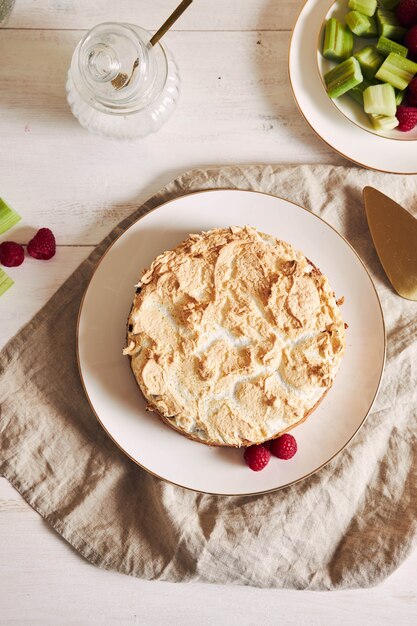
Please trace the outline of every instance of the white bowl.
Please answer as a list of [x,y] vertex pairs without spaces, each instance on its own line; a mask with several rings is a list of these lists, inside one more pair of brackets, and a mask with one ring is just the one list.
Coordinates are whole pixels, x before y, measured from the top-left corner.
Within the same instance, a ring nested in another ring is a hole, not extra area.
[[[381,131],[375,130],[368,116],[364,111],[360,104],[348,95],[346,94],[338,98],[331,100],[340,112],[350,121],[364,130],[379,136],[394,140],[403,141],[417,141],[417,126],[412,130],[408,132],[399,131],[395,129]],[[319,74],[325,91],[326,88],[323,76],[337,64],[323,57],[322,52],[324,36],[325,24],[327,20],[333,17],[344,23],[346,14],[351,10],[348,6],[348,0],[336,0],[327,13],[320,32],[317,47],[317,61]],[[367,45],[375,45],[378,39],[362,39],[354,36],[354,52]]]

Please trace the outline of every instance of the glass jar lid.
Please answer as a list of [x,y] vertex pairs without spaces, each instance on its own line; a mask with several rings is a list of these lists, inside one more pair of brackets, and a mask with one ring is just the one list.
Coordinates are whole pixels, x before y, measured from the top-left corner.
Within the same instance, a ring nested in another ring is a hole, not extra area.
[[[76,89],[89,104],[101,111],[109,110],[123,114],[133,113],[146,107],[159,95],[165,84],[167,71],[166,57],[162,47],[158,44],[158,51],[149,45],[150,35],[144,29],[126,24],[104,23],[96,26],[85,35],[78,45],[73,57],[71,68]],[[155,58],[157,53],[159,60],[162,52],[166,62],[162,66]]]

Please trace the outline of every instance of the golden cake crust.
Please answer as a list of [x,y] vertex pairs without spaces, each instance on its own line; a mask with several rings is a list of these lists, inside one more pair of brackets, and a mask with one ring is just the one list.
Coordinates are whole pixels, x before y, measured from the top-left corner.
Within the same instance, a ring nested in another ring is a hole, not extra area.
[[156,411],[166,423],[186,436],[210,445],[235,446],[249,445],[277,437],[305,420],[320,402],[332,384],[345,349],[345,330],[339,307],[326,277],[309,261],[289,244],[247,227],[231,227],[192,235],[177,247],[158,256],[141,278],[128,320],[127,346],[123,353],[130,355],[132,370],[151,411]]

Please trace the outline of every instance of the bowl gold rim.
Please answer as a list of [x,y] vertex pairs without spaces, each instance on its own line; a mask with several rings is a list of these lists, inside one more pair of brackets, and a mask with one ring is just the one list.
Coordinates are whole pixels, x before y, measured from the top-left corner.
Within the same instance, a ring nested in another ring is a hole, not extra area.
[[[335,107],[343,116],[343,117],[362,130],[378,137],[382,137],[389,140],[401,142],[413,142],[417,141],[417,137],[413,138],[405,136],[392,137],[385,134],[382,134],[375,130],[368,128],[352,119],[347,115],[344,112],[337,104],[334,98],[329,98]],[[318,34],[317,45],[317,70],[324,90],[326,91],[323,75],[320,68],[319,62],[319,58],[321,54],[320,49],[320,41],[323,35],[324,21]],[[333,1],[326,14],[324,19],[326,20],[329,13],[335,4],[336,4],[341,0],[333,0]]]
[[[335,147],[320,134],[314,127],[305,114],[297,98],[291,75],[291,71],[290,67],[291,61],[291,52],[295,26],[304,10],[307,5],[313,2],[313,0],[305,0],[296,17],[288,45],[288,57],[287,70],[291,91],[295,102],[299,111],[306,122],[320,140],[335,152],[349,161],[367,169],[384,173],[399,175],[412,176],[417,174],[417,170],[412,172],[395,171],[374,166],[362,162],[346,154],[339,149]],[[388,138],[376,135],[368,131],[370,135],[377,137],[383,140]],[[348,119],[340,110],[339,112],[343,119]]]

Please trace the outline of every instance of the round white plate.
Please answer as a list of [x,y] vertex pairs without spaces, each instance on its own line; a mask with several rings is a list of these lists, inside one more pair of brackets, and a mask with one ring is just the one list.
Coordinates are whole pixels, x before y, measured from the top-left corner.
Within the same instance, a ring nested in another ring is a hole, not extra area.
[[[323,85],[317,61],[318,46],[323,25],[329,10],[334,4],[334,0],[307,0],[300,13],[293,31],[289,54],[289,71],[291,87],[297,104],[305,119],[321,139],[342,155],[354,162],[365,167],[391,173],[406,174],[417,174],[417,150],[414,141],[395,140],[395,133],[386,138],[360,127],[363,121],[357,109],[342,99],[336,105],[328,96]],[[347,118],[357,112],[353,121]]]
[[[80,372],[87,396],[98,419],[114,441],[129,457],[154,475],[184,487],[208,493],[230,495],[253,494],[275,490],[300,480],[321,468],[348,444],[367,416],[378,390],[385,360],[385,333],[381,307],[370,276],[354,250],[333,228],[312,213],[285,200],[261,193],[231,190],[216,190],[185,196],[164,204],[135,223],[120,236],[101,259],[87,289],[80,310],[77,345]],[[210,447],[187,439],[161,422],[156,415],[145,411],[145,402],[131,372],[128,358],[121,355],[125,344],[126,322],[137,283],[143,271],[158,254],[177,245],[191,233],[218,227],[246,224],[291,243],[315,263],[327,276],[338,297],[344,295],[343,316],[348,325],[346,353],[332,389],[309,419],[292,431],[300,449],[291,461],[282,461],[272,458],[267,468],[257,474],[244,465],[242,450]]]

